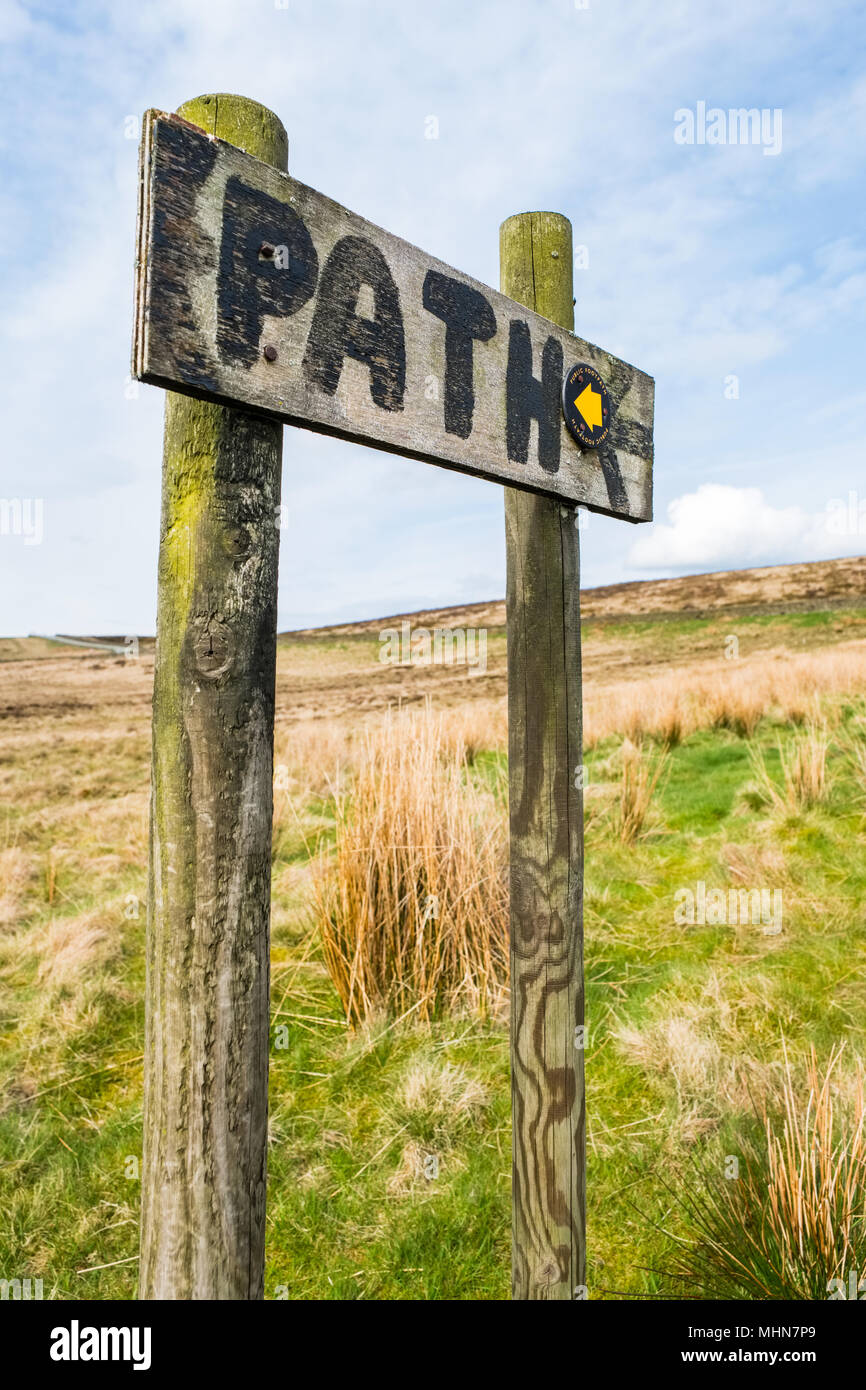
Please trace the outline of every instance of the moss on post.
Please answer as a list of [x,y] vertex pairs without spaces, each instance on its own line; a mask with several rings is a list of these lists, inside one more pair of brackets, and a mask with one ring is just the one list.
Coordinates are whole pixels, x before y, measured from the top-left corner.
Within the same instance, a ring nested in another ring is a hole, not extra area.
[[[506,487],[511,927],[511,985],[513,1172],[512,1297],[521,1300],[564,1300],[580,1297],[585,1278],[585,1121],[582,1023],[584,1019],[582,940],[583,841],[579,554],[575,509]],[[501,290],[565,328],[573,328],[571,224],[556,213],[540,212],[512,216],[501,227]]]
[[212,135],[236,146],[257,158],[286,172],[288,166],[288,137],[282,122],[267,108],[247,98],[231,94],[220,93],[200,96],[183,103],[178,109],[177,114]]
[[568,218],[553,212],[533,212],[514,215],[503,222],[500,229],[500,286],[503,292],[564,328],[574,330],[572,227]]
[[[262,1299],[263,1295],[266,1164],[272,783],[278,549],[282,426],[272,421],[170,393],[166,397],[153,727],[140,1297],[162,1299]],[[198,97],[178,109],[183,118],[283,169],[287,167],[287,136],[277,116],[243,97],[217,95]]]

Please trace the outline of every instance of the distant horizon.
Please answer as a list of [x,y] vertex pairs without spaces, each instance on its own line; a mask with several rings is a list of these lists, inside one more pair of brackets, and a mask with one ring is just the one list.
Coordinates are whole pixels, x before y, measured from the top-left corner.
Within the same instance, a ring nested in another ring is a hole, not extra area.
[[[663,584],[683,583],[689,580],[710,579],[718,576],[755,573],[808,566],[813,567],[834,565],[866,558],[865,552],[857,555],[842,555],[819,560],[791,561],[768,565],[743,566],[727,569],[691,572],[687,574],[655,576],[651,578],[627,580],[617,583],[581,587],[581,594],[595,594],[623,589]],[[503,595],[457,603],[427,603],[411,610],[361,617],[338,619],[331,622],[294,628],[278,628],[276,636],[280,637],[335,628],[389,623],[428,614],[487,607],[506,603]],[[118,632],[102,632],[32,632],[25,634],[2,634],[0,641],[35,640],[81,642],[89,641],[120,644],[134,635],[138,641],[154,642],[155,632],[124,633]],[[862,598],[866,605],[866,592]]]

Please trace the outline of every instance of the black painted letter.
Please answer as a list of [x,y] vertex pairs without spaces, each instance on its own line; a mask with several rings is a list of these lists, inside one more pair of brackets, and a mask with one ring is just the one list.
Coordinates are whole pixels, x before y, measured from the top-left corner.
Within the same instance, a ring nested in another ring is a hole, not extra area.
[[[404,329],[397,288],[384,257],[372,243],[360,236],[347,236],[336,242],[322,272],[316,305],[303,363],[307,380],[331,396],[336,392],[346,355],[369,367],[371,396],[377,405],[389,411],[402,411],[406,371]],[[361,284],[368,284],[373,289],[375,318],[371,320],[357,316],[356,309]]]
[[474,404],[473,367],[473,340],[487,341],[496,333],[496,319],[492,307],[482,294],[464,283],[431,270],[426,275],[423,288],[423,306],[446,324],[445,345],[444,418],[446,431],[465,439],[472,431]]
[[538,460],[542,468],[551,474],[558,471],[560,459],[561,429],[560,415],[563,374],[563,352],[560,342],[550,335],[543,348],[541,381],[533,377],[532,345],[529,327],[525,321],[513,320],[510,325],[509,350],[506,383],[506,421],[507,451],[510,461],[525,464],[528,457],[530,426],[533,417],[538,423]]
[[[260,339],[265,315],[287,317],[297,312],[314,293],[318,271],[318,257],[309,232],[299,215],[288,205],[246,185],[237,177],[231,177],[226,184],[219,266],[217,343],[220,354],[226,362],[251,366],[260,355]],[[288,265],[260,254],[263,245],[287,247]]]

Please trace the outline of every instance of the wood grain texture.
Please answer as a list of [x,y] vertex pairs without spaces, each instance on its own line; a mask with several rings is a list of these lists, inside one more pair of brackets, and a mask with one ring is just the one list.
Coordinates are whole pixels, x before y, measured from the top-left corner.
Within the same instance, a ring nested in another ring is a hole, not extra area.
[[[166,398],[153,727],[141,1245],[139,1297],[147,1299],[259,1299],[263,1297],[266,1167],[272,787],[277,578],[282,429],[275,421],[171,393]],[[187,118],[268,158],[286,160],[286,134],[275,115],[239,97],[200,97],[180,109]]]
[[[248,154],[161,113],[148,112],[143,130],[133,372],[142,380],[211,400],[239,404],[321,431],[637,521],[652,519],[653,386],[651,377],[576,336],[546,316],[471,279]],[[563,421],[556,385],[575,362],[588,362],[600,372],[612,400],[612,425],[607,441],[597,450],[581,450]]]
[[[584,1054],[575,1032],[584,1022],[582,931],[583,853],[581,669],[578,536],[573,508],[506,488],[511,930],[511,1022],[513,1169],[512,1298],[519,1300],[573,1299],[585,1280],[585,1135]],[[506,292],[567,327],[573,323],[571,225],[554,213],[527,213],[508,219],[501,228],[501,283]]]

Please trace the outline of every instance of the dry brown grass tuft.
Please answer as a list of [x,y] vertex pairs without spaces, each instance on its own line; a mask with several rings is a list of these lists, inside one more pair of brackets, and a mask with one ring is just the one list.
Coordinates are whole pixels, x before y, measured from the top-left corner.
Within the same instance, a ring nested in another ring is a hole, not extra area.
[[481,1116],[488,1103],[487,1093],[482,1083],[461,1065],[426,1057],[408,1071],[397,1094],[391,1116],[399,1134],[408,1132],[397,1168],[387,1184],[392,1195],[403,1195],[419,1185],[432,1182],[465,1166],[457,1151],[460,1140]]
[[317,881],[315,911],[325,959],[348,1019],[357,1024],[379,1008],[401,1013],[413,1008],[420,1018],[430,1018],[444,1009],[486,1012],[499,1008],[508,990],[508,917],[506,820],[495,794],[473,782],[463,742],[446,739],[441,718],[429,711],[392,715],[378,731],[367,733],[354,785],[336,798],[336,851],[324,861]]
[[620,839],[626,843],[633,843],[646,829],[647,818],[655,791],[668,762],[669,753],[666,747],[652,752],[641,744],[635,744],[627,739],[623,744],[621,752],[621,776],[619,796],[616,813],[616,824]]
[[774,1013],[772,980],[761,975],[733,976],[711,969],[707,975],[696,998],[681,998],[675,985],[654,998],[652,1016],[643,1022],[617,1026],[614,1034],[627,1060],[674,1087],[676,1103],[675,1113],[669,1122],[669,1142],[688,1145],[715,1129],[724,1116],[753,1112],[756,1102],[777,1093],[774,1068],[749,1053],[756,1043],[747,1022],[756,1017],[771,1019]]
[[667,1015],[644,1028],[624,1027],[617,1032],[619,1043],[629,1060],[650,1072],[666,1075],[675,1083],[677,1101],[677,1123],[681,1140],[691,1142],[715,1124],[717,1116],[712,1100],[719,1090],[722,1068],[722,1052],[718,1039],[702,1025],[701,1020],[685,1010]]
[[[435,1182],[440,1173],[441,1157],[437,1154],[431,1154],[429,1147],[413,1139],[403,1145],[397,1167],[388,1179],[387,1188],[389,1195],[397,1197],[404,1197],[411,1194],[424,1183]],[[456,1165],[452,1162],[448,1165],[452,1170]]]
[[787,862],[783,850],[773,843],[741,845],[731,843],[722,845],[719,858],[734,882],[752,884],[758,882],[769,880],[778,885],[787,877]]
[[796,1081],[786,1054],[780,1113],[763,1108],[764,1148],[744,1143],[744,1160],[737,1181],[727,1181],[711,1171],[696,1171],[693,1186],[673,1193],[690,1219],[696,1238],[683,1242],[677,1277],[686,1277],[705,1296],[781,1300],[818,1300],[859,1297],[866,1243],[866,1111],[862,1063],[855,1064],[852,1095],[841,1097],[837,1072],[844,1045],[833,1050],[822,1072],[812,1048],[803,1088]]
[[768,713],[767,692],[760,684],[741,679],[722,682],[717,686],[703,692],[704,709],[710,726],[714,728],[726,728],[742,737],[751,737],[763,716]]
[[409,1069],[399,1094],[399,1103],[403,1111],[410,1116],[421,1115],[445,1120],[452,1125],[478,1113],[488,1103],[485,1088],[478,1079],[470,1075],[462,1065],[425,1060]]
[[[54,917],[37,925],[4,934],[0,948],[0,975],[7,990],[21,991],[26,1002],[19,1020],[20,1035],[29,1037],[28,1066],[40,1055],[50,1053],[58,1038],[67,1039],[98,1027],[107,995],[129,1002],[131,997],[111,971],[121,944],[120,908],[115,918],[106,911],[92,910],[73,917]],[[35,982],[33,993],[28,987]]]
[[61,990],[76,986],[87,976],[91,975],[109,960],[116,950],[118,942],[118,931],[100,912],[94,912],[74,918],[52,919],[31,943],[40,957],[38,983],[50,990]]
[[765,755],[760,748],[750,744],[749,755],[755,776],[754,791],[760,799],[780,812],[787,813],[809,808],[825,801],[829,788],[826,763],[829,744],[829,738],[826,723],[811,718],[801,730],[797,731],[787,750],[779,746],[782,780],[781,788],[768,768]]
[[808,1101],[802,1106],[788,1066],[784,1094],[784,1116],[780,1134],[774,1131],[770,1118],[765,1119],[769,1162],[768,1217],[786,1265],[794,1266],[803,1255],[804,1245],[809,1245],[830,1277],[841,1275],[863,1255],[866,1214],[866,1122],[862,1068],[859,1072],[853,1116],[848,1127],[839,1125],[838,1107],[834,1103],[833,1073],[843,1051],[841,1047],[833,1052],[822,1077],[813,1047],[807,1073]]
[[803,733],[797,738],[791,751],[784,763],[786,788],[789,792],[789,798],[798,805],[808,807],[817,804],[826,798],[828,788],[827,767],[828,737],[826,725],[808,724]]

